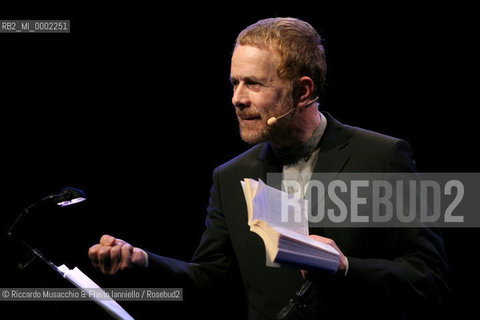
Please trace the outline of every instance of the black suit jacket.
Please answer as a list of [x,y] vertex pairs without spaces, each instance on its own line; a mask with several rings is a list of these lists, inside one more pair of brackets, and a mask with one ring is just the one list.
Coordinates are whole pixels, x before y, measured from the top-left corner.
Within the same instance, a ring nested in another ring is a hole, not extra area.
[[[272,151],[269,143],[262,143],[215,169],[206,222],[206,229],[191,262],[185,262],[149,253],[150,271],[153,277],[173,279],[178,286],[201,288],[227,296],[228,290],[244,290],[250,319],[273,319],[295,294],[304,281],[299,270],[265,267],[265,246],[258,235],[249,231],[246,206],[240,182],[245,178],[261,179],[265,181],[267,172],[281,172],[282,168]],[[349,260],[349,270],[346,277],[340,276],[312,275],[313,293],[317,314],[323,319],[359,318],[360,314],[372,318],[378,316],[384,319],[402,318],[406,312],[441,301],[447,288],[447,266],[441,238],[437,231],[419,226],[418,228],[395,228],[389,229],[367,228],[317,228],[310,231],[333,239]],[[401,140],[358,128],[343,125],[326,112],[327,127],[320,143],[320,151],[314,172],[407,172],[415,170],[415,163],[409,145]],[[241,310],[230,310],[232,315],[238,314]]]

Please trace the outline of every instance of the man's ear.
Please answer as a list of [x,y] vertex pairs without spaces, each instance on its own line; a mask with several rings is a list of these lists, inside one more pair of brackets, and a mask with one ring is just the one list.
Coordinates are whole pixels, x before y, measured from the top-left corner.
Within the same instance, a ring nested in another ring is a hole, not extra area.
[[311,102],[316,98],[312,96],[315,86],[313,81],[310,77],[306,76],[304,76],[299,79],[298,86],[294,89],[296,89],[295,96],[297,103],[297,107],[303,107],[303,106],[311,104]]

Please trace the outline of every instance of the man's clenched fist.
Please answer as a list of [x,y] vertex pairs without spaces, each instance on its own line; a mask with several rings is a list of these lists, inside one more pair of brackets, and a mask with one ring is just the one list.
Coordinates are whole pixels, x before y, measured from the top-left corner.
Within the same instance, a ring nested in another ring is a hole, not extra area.
[[89,248],[88,254],[90,259],[95,267],[105,274],[113,275],[120,271],[130,269],[136,266],[142,267],[146,267],[148,256],[143,250],[132,246],[128,243],[122,240],[109,235],[103,235],[100,240],[99,244],[94,245]]

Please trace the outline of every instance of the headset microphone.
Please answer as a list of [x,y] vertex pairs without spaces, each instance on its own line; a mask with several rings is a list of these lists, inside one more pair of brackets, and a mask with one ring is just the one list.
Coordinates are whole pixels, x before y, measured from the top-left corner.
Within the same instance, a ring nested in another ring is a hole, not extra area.
[[[293,108],[284,114],[278,117],[272,117],[267,120],[267,125],[270,126],[274,126],[278,119],[279,119],[289,114],[297,108],[298,107],[295,107]],[[316,97],[316,98],[309,102],[305,107],[307,107],[314,103],[318,101],[318,97]]]

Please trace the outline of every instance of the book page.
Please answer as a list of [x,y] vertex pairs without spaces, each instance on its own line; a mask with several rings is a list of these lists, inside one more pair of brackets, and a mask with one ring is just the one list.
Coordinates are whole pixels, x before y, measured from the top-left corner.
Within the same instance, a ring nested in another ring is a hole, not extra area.
[[[57,266],[57,270],[62,273],[64,278],[68,280],[77,287],[86,291],[86,290],[91,289],[102,290],[99,286],[79,269],[76,267],[73,269],[69,269],[66,265],[62,265],[58,267]],[[95,296],[90,296],[93,301],[94,301],[102,307],[117,319],[128,320],[134,320],[115,300],[106,298],[107,297],[107,293],[102,294],[102,299],[95,298]]]
[[253,217],[253,200],[256,194],[256,193],[258,186],[258,182],[255,180],[247,178],[245,178],[244,181],[240,181],[243,191],[245,200],[246,200],[247,209],[248,217],[248,224],[250,225],[253,220],[252,215]]
[[329,252],[333,254],[338,255],[338,251],[331,246],[325,243],[320,242],[308,237],[309,236],[300,236],[297,234],[288,229],[276,226],[274,228],[280,233],[285,236],[297,241],[301,241],[303,244],[307,244],[313,247],[319,248],[327,252]]
[[252,220],[260,219],[275,227],[280,227],[300,234],[306,236],[309,234],[308,227],[308,213],[307,215],[308,204],[307,200],[301,199],[269,186],[260,179],[258,181],[258,186],[253,201],[253,207]]

